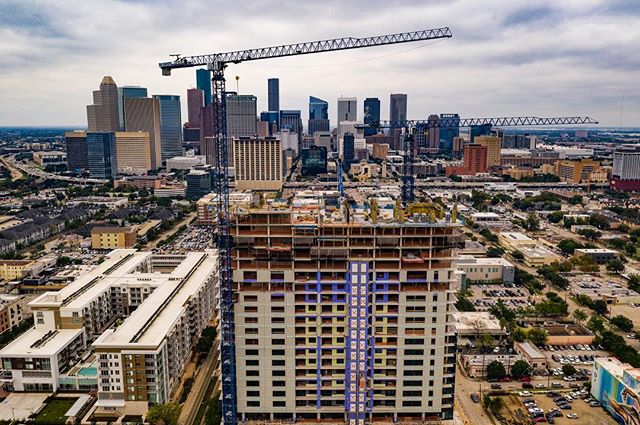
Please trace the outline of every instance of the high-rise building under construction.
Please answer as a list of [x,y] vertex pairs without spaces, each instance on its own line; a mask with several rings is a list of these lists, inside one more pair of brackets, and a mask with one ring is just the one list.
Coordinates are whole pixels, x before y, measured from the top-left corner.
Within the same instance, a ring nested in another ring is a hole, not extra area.
[[233,239],[232,259],[233,283],[236,292],[235,315],[238,411],[242,420],[328,421],[361,424],[371,421],[439,421],[453,417],[455,362],[455,336],[451,325],[454,296],[451,250],[458,242],[456,214],[445,216],[436,206],[421,204],[406,212],[389,197],[368,198],[366,206],[340,202],[338,193],[298,192],[291,201],[262,202],[254,208],[234,208],[231,231]]

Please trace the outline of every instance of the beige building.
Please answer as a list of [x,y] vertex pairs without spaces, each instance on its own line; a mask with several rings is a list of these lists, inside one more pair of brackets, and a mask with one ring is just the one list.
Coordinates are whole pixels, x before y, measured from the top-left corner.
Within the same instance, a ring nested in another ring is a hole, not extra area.
[[282,187],[283,181],[283,175],[282,146],[281,141],[273,137],[261,139],[242,137],[233,139],[234,149],[234,157],[236,189],[241,190],[279,191]]
[[351,214],[324,208],[324,194],[296,198],[289,203],[267,202],[264,207],[238,211],[232,218],[233,249],[232,260],[234,282],[238,411],[241,420],[312,421],[316,423],[353,423],[358,416],[365,422],[364,404],[373,406],[366,416],[375,421],[396,421],[410,423],[451,420],[453,416],[456,352],[452,315],[455,296],[451,246],[456,243],[458,222],[442,219],[421,220],[406,212],[403,220],[378,214],[370,220],[362,205],[353,208]]
[[151,161],[151,145],[149,132],[145,131],[129,131],[125,132],[115,132],[116,156],[117,170],[118,174],[143,175],[153,168]]
[[533,370],[542,370],[547,369],[547,358],[543,353],[539,351],[537,347],[527,340],[523,342],[516,342],[514,345],[514,351],[522,356],[525,361],[527,361]]
[[[210,193],[205,195],[196,202],[196,224],[201,225],[214,225],[217,220],[217,195],[214,193]],[[251,206],[253,197],[250,191],[244,192],[231,192],[229,195],[229,207],[232,212],[240,208],[247,208]]]
[[19,324],[31,314],[31,309],[27,306],[27,302],[32,298],[28,298],[24,295],[18,295],[0,294],[0,334]]
[[478,136],[474,138],[474,144],[478,144],[487,148],[487,168],[501,165],[501,139],[496,136]]
[[91,245],[92,249],[106,249],[131,248],[136,244],[137,236],[137,232],[135,228],[131,227],[94,227],[91,231]]
[[162,165],[160,127],[160,107],[158,98],[138,98],[128,97],[124,99],[126,132],[148,132],[149,138],[151,169],[157,169]]
[[498,234],[498,239],[500,244],[511,251],[519,251],[523,256],[522,260],[528,267],[538,267],[544,265],[548,265],[561,259],[559,256],[543,246],[540,242],[530,238],[524,234],[519,232],[502,232]]
[[[591,182],[592,174],[600,170],[600,162],[590,159],[582,159],[580,160],[560,160],[555,163],[555,174],[563,181],[576,184],[579,183],[587,183]],[[593,177],[600,179],[599,173],[595,173]]]
[[17,280],[21,279],[29,274],[34,267],[36,263],[34,260],[0,260],[0,278],[6,281]]
[[521,180],[521,179],[534,176],[534,172],[533,168],[529,167],[512,167],[507,168],[503,170],[503,175],[509,175],[512,179],[517,180]]
[[119,121],[118,96],[118,90],[115,82],[111,76],[105,76],[101,82],[100,89],[93,92],[93,104],[87,106],[87,113],[88,131],[113,132],[120,130]]

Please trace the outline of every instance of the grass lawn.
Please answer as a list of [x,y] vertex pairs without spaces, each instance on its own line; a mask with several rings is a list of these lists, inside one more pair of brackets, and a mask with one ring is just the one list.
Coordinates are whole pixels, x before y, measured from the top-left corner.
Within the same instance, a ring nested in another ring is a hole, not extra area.
[[77,399],[69,398],[65,398],[63,399],[57,398],[48,403],[42,411],[37,416],[33,422],[37,424],[64,424],[66,419],[65,414],[71,407]]

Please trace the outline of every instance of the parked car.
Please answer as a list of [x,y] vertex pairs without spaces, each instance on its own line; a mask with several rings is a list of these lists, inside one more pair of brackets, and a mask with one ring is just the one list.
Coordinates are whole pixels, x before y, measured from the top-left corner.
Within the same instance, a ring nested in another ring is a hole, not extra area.
[[497,383],[492,383],[490,386],[491,389],[502,389],[502,385]]
[[578,414],[576,413],[570,413],[565,416],[569,419],[578,419]]
[[480,396],[476,393],[472,393],[470,396],[473,402],[475,403],[479,403],[480,401]]

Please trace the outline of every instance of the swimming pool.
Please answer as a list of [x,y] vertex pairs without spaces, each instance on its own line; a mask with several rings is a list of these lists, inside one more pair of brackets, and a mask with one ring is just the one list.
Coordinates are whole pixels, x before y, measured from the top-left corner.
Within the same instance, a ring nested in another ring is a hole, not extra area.
[[80,368],[77,374],[83,376],[96,376],[97,374],[97,370],[96,366],[91,366],[89,367],[84,367]]

